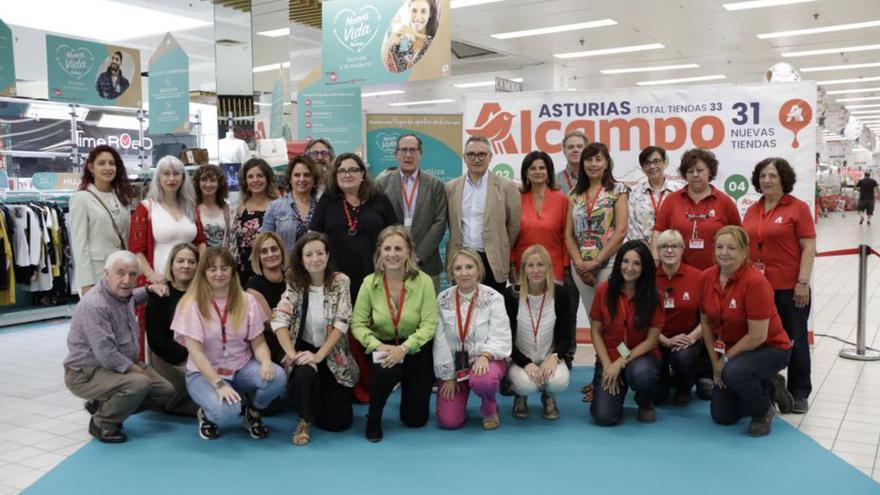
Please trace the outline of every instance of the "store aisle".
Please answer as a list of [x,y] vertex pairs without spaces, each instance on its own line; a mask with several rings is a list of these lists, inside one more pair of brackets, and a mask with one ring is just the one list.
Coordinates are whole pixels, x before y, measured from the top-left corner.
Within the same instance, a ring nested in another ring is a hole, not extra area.
[[[0,329],[0,495],[17,493],[28,486],[90,440],[86,428],[88,417],[81,402],[64,389],[61,363],[66,351],[65,342],[68,320]],[[837,355],[843,344],[830,337],[817,336],[813,354],[813,377],[814,389],[810,412],[803,416],[790,415],[783,418],[858,469],[880,482],[878,450],[880,443],[880,363],[862,363],[840,359]],[[818,258],[814,284],[814,332],[851,340],[855,340],[856,304],[856,257]],[[862,242],[880,247],[880,225],[859,227],[857,215],[850,213],[843,218],[839,215],[821,219],[818,225],[819,251],[852,247]],[[880,348],[880,259],[872,256],[869,266],[867,338],[868,344]],[[592,348],[579,348],[577,363],[592,364]],[[570,393],[575,394],[580,384],[573,383]],[[507,410],[509,400],[503,400]]]

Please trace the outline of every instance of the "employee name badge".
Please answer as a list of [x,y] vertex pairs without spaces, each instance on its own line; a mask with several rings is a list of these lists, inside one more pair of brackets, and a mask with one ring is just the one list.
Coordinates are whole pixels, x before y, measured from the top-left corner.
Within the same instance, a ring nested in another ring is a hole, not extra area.
[[461,350],[459,351],[455,351],[454,357],[455,377],[457,382],[468,380],[470,371],[469,358],[467,350]]
[[725,343],[721,340],[720,339],[716,339],[714,343],[714,351],[720,356],[724,356],[726,351],[726,347]]
[[674,309],[675,307],[675,301],[673,297],[669,296],[665,296],[664,299],[664,309]]
[[383,351],[375,350],[372,354],[372,359],[374,363],[379,363],[385,359],[388,355],[389,354],[387,351]]
[[764,263],[760,261],[756,261],[752,263],[752,264],[755,269],[764,275],[766,267]]
[[583,246],[582,249],[587,250],[595,250],[597,247],[597,242],[594,240],[588,239],[583,242]]
[[233,370],[228,369],[220,367],[219,367],[217,368],[216,369],[217,373],[221,378],[226,379],[232,379],[234,375],[235,374]]
[[408,228],[407,229],[411,228],[413,220],[413,217],[411,216],[405,216],[404,221],[404,227]]
[[630,350],[624,342],[621,342],[616,348],[621,357],[625,358],[626,359],[630,356],[631,352]]
[[689,242],[689,248],[692,249],[704,249],[704,240],[700,238],[691,238]]

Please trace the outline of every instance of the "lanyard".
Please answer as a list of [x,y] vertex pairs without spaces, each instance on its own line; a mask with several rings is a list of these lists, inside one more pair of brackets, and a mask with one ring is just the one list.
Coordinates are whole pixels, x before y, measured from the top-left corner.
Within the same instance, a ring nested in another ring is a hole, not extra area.
[[457,288],[455,297],[458,329],[462,350],[464,350],[464,346],[467,336],[471,321],[471,313],[472,311],[478,296],[478,288],[476,288],[468,307],[465,323],[463,325],[460,304],[460,293]]
[[574,185],[573,183],[567,167],[566,168],[563,172],[563,177],[566,182],[569,191],[573,190]]
[[221,330],[222,348],[225,354],[227,341],[226,327],[226,323],[228,316],[228,309],[229,305],[228,300],[224,308],[222,314],[216,302],[212,298],[212,305],[220,321],[221,325]]
[[718,307],[719,322],[717,331],[715,332],[720,340],[724,341],[723,333],[725,322],[724,314],[725,308],[724,300],[726,300],[733,287],[733,279],[728,278],[727,282],[724,287],[720,287],[720,282],[718,288],[721,290],[712,290],[716,295],[716,300]]
[[393,307],[392,300],[387,280],[387,277],[383,277],[383,282],[386,298],[386,300],[393,327],[395,334],[395,345],[399,345],[399,324],[405,300],[406,290],[405,285],[401,285],[401,290],[398,300],[396,313]]
[[413,204],[418,187],[419,183],[419,177],[418,173],[415,177],[412,189],[408,196],[407,191],[406,184],[402,176],[401,179],[401,187],[404,201],[407,212],[412,212]]
[[772,218],[773,214],[780,204],[778,202],[769,212],[765,213],[762,208],[758,208],[759,217],[757,235],[756,241],[759,252],[763,255],[763,235],[765,223],[768,218]]
[[526,298],[527,308],[528,306],[529,319],[532,326],[532,331],[536,346],[537,346],[537,338],[546,297],[546,291],[542,296],[541,302],[538,314],[536,319],[532,319],[532,313],[531,309],[530,300],[528,296]]
[[665,195],[667,191],[665,189],[660,192],[659,201],[655,201],[653,190],[649,190],[649,196],[651,201],[652,209],[654,214],[654,218],[656,219],[659,207],[662,205]]
[[589,201],[589,187],[584,194],[584,199],[586,211],[587,223],[587,234],[589,237],[592,233],[591,225],[592,227],[592,212],[601,193],[602,189],[600,188],[597,192],[595,196],[592,201]]
[[342,199],[344,212],[346,218],[348,229],[348,234],[352,236],[356,235],[359,222],[359,207],[349,206],[347,200]]

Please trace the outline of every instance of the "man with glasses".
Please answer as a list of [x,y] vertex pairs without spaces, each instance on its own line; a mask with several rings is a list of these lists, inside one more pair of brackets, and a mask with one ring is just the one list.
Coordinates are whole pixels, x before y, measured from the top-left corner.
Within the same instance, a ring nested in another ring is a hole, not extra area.
[[430,275],[434,283],[435,291],[439,293],[439,275],[442,269],[440,258],[439,244],[446,230],[447,212],[447,202],[444,183],[439,179],[421,170],[420,165],[423,155],[422,140],[414,134],[403,134],[397,139],[396,156],[399,165],[397,170],[381,174],[376,181],[376,187],[387,195],[399,220],[409,231],[415,244],[415,254],[421,270]]
[[331,165],[335,157],[334,149],[328,140],[323,138],[318,138],[309,142],[305,149],[304,153],[310,157],[318,165],[318,169],[320,174],[319,189],[318,193],[319,195],[323,192]]
[[486,269],[482,283],[500,292],[504,290],[511,269],[510,251],[519,233],[521,218],[521,207],[520,192],[512,181],[488,172],[492,157],[490,141],[481,135],[472,135],[466,142],[464,156],[467,173],[449,183],[447,189],[450,238],[447,248],[447,263],[449,253],[460,247],[470,248],[478,252]]
[[563,139],[562,144],[563,151],[567,164],[565,168],[555,175],[555,182],[560,188],[563,193],[568,194],[573,190],[577,182],[580,169],[580,158],[583,151],[588,143],[588,139],[584,133],[580,131],[573,131],[566,134]]
[[663,201],[673,192],[684,186],[683,182],[672,180],[667,180],[665,173],[668,163],[666,150],[656,146],[648,146],[639,153],[639,163],[645,176],[632,188],[628,198],[629,216],[629,223],[627,240],[641,240],[649,245],[653,231],[655,217]]

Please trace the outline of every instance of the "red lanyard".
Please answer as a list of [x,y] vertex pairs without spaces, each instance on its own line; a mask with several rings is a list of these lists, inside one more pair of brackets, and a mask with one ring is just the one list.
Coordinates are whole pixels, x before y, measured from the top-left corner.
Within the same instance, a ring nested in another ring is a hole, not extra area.
[[383,282],[386,298],[388,308],[395,334],[395,345],[399,345],[399,324],[405,300],[406,290],[405,285],[401,285],[401,291],[398,300],[398,304],[396,312],[394,311],[392,301],[388,284],[387,277],[383,277]]
[[220,321],[221,327],[221,331],[222,347],[224,352],[225,352],[227,341],[226,328],[225,328],[228,315],[228,310],[229,304],[228,300],[224,308],[222,314],[216,302],[212,298],[212,305]]
[[764,212],[760,203],[758,206],[759,219],[758,224],[757,237],[756,241],[758,249],[762,255],[763,251],[763,235],[764,227],[767,218],[772,218],[774,212],[779,205],[777,202],[777,205],[767,213]]
[[623,342],[626,343],[628,342],[629,325],[629,312],[628,305],[629,305],[627,297],[621,292],[619,300],[620,303],[618,307],[620,315],[623,320]]
[[478,296],[478,288],[476,288],[468,307],[465,323],[463,325],[460,304],[460,293],[457,288],[455,297],[457,318],[458,328],[461,345],[463,351],[471,321],[471,313],[472,311]]
[[662,205],[666,190],[664,189],[660,194],[659,201],[655,201],[653,191],[649,190],[649,196],[651,201],[653,213],[654,213],[654,218],[656,219],[659,207]]
[[592,214],[593,209],[598,199],[601,194],[602,189],[600,188],[597,192],[595,196],[592,201],[589,201],[589,187],[584,194],[584,200],[586,209],[587,225],[587,235],[590,236],[592,232],[591,226]]
[[359,213],[356,207],[352,206],[351,207],[354,211],[352,212],[349,207],[347,200],[343,199],[343,207],[348,227],[348,234],[352,236],[356,235],[359,222]]
[[536,345],[537,345],[537,337],[539,329],[544,306],[546,298],[546,291],[542,297],[540,306],[538,314],[536,319],[533,319],[531,309],[530,300],[528,296],[526,298],[530,322],[532,326],[532,330]]
[[419,182],[419,177],[418,173],[415,177],[411,192],[408,196],[407,192],[406,185],[402,176],[401,179],[401,187],[404,201],[407,212],[411,212],[413,203],[415,197]]
[[715,332],[720,340],[724,341],[723,337],[724,321],[725,320],[724,315],[725,306],[724,301],[729,293],[732,289],[734,280],[729,277],[724,287],[720,287],[720,280],[719,283],[718,290],[713,289],[713,291],[716,295],[719,319],[717,331]]
[[572,182],[571,176],[569,173],[567,167],[563,172],[563,176],[566,183],[569,191],[573,189],[574,188],[574,184]]

